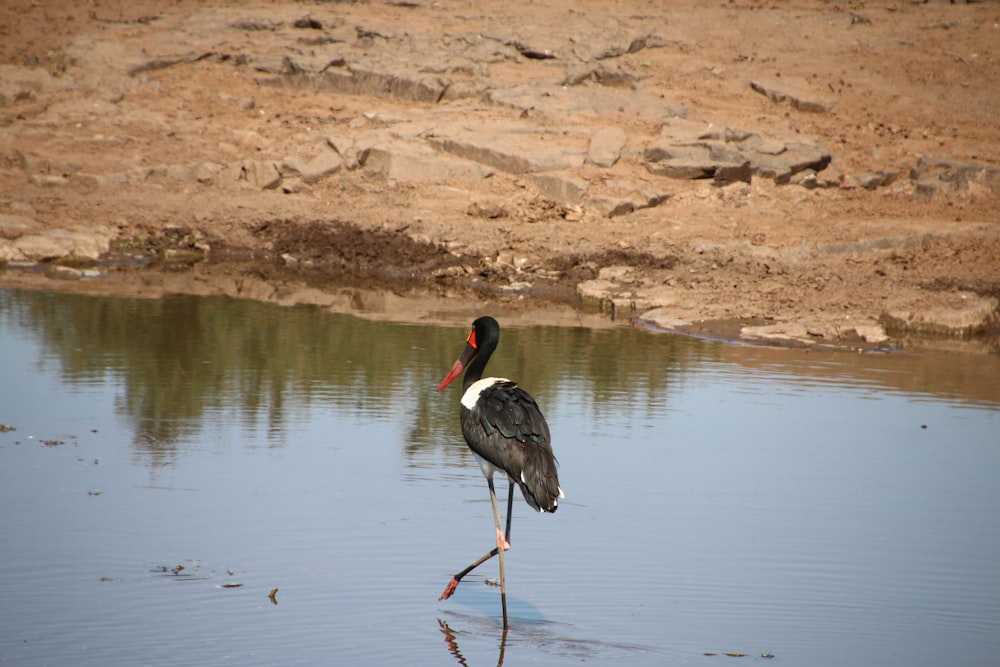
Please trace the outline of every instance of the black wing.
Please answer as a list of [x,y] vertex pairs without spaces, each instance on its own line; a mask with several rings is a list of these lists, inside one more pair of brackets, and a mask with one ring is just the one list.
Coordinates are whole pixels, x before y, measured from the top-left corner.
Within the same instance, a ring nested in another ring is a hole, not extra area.
[[560,492],[556,467],[557,463],[552,451],[549,428],[535,400],[514,382],[500,381],[484,389],[472,410],[462,408],[462,427],[467,443],[478,455],[506,473],[519,485],[527,503],[537,510],[552,512],[556,509]]

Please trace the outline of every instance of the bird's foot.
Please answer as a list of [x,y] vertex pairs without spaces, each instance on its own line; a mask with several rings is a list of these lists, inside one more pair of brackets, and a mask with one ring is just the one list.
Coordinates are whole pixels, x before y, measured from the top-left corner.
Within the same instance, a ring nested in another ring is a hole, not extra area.
[[449,599],[452,595],[456,589],[460,581],[454,577],[453,577],[442,594],[439,598],[439,601]]
[[497,539],[496,543],[498,549],[501,549],[505,551],[511,548],[509,543],[503,531],[497,529]]

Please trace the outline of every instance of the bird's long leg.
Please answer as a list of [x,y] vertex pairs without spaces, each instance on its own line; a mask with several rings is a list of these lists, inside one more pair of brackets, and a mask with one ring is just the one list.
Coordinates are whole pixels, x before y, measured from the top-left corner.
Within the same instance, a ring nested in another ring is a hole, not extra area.
[[489,487],[497,537],[497,544],[499,559],[500,582],[503,620],[503,625],[504,629],[508,628],[508,620],[506,598],[505,569],[505,561],[504,552],[509,546],[502,530],[499,510],[492,477],[487,478]]
[[[498,554],[500,550],[496,547],[489,552],[485,554],[461,571],[453,576],[439,600],[445,600],[451,597],[461,580],[474,569]],[[514,485],[512,482],[509,487],[505,538],[509,549],[512,515],[512,508],[514,492]]]
[[509,488],[505,532],[505,536],[508,550],[510,547],[510,542],[509,544],[511,530],[512,512],[512,506],[515,486],[513,481],[509,480]]

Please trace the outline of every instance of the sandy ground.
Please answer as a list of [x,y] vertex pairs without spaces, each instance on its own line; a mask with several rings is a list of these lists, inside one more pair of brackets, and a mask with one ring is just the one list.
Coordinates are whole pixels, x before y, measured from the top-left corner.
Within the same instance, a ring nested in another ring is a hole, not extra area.
[[[483,107],[478,101],[423,103],[383,97],[351,96],[260,85],[260,73],[214,56],[151,69],[122,86],[113,79],[90,86],[49,87],[0,104],[0,213],[23,216],[39,229],[101,230],[113,238],[110,257],[177,257],[135,270],[124,260],[115,280],[59,282],[26,271],[0,271],[0,284],[127,292],[214,291],[286,302],[311,301],[335,308],[342,298],[373,301],[365,307],[402,319],[420,319],[462,300],[492,300],[498,307],[587,310],[621,319],[652,312],[650,320],[714,335],[839,344],[873,344],[916,345],[909,336],[937,329],[978,333],[973,349],[996,349],[996,297],[1000,296],[1000,182],[964,182],[921,194],[911,176],[922,155],[997,168],[1000,159],[1000,3],[728,2],[707,3],[569,2],[264,3],[258,6],[218,2],[7,0],[0,9],[0,63],[47,71],[55,83],[84,76],[70,43],[90,35],[97,46],[116,40],[137,50],[153,31],[178,30],[193,13],[214,8],[258,16],[305,17],[433,35],[484,34],[499,24],[585,37],[607,21],[622,29],[656,34],[660,46],[618,56],[613,67],[690,110],[689,119],[751,131],[799,134],[821,141],[833,156],[824,187],[810,188],[761,178],[722,187],[706,181],[665,179],[626,157],[605,172],[584,174],[596,183],[616,178],[653,185],[670,194],[661,204],[614,218],[542,198],[519,174],[498,173],[479,182],[396,182],[367,169],[348,170],[294,191],[220,188],[171,179],[96,188],[72,180],[60,186],[32,176],[23,156],[44,155],[103,174],[122,161],[172,163],[218,160],[344,131],[377,114],[402,114],[420,105],[455,116]],[[808,112],[770,101],[748,85],[756,77],[801,81],[837,104],[825,112]],[[489,78],[498,85],[553,76],[551,61],[513,58],[489,64]],[[611,117],[535,118],[535,122],[621,126],[629,134],[656,134],[658,120],[621,113]],[[893,175],[872,189],[857,184],[865,174]],[[429,300],[418,307],[405,297],[415,288]],[[343,284],[374,290],[343,297]],[[209,262],[184,262],[208,249]],[[491,109],[498,119],[515,111]]]

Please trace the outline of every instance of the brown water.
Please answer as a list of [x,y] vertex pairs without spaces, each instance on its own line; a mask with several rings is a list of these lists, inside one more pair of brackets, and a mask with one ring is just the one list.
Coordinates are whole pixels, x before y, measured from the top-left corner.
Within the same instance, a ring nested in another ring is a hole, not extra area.
[[17,429],[0,433],[0,665],[55,665],[580,664],[730,664],[726,653],[794,665],[995,665],[1000,643],[1000,358],[984,356],[873,354],[766,349],[704,342],[632,329],[507,328],[489,371],[522,381],[548,414],[567,498],[556,515],[537,515],[518,501],[507,563],[511,632],[501,633],[499,592],[482,581],[497,574],[495,559],[467,578],[450,601],[436,601],[450,575],[492,546],[492,520],[486,485],[460,437],[457,389],[434,390],[463,344],[466,329],[396,325],[243,301],[181,297],[151,301],[0,290],[0,422]]

